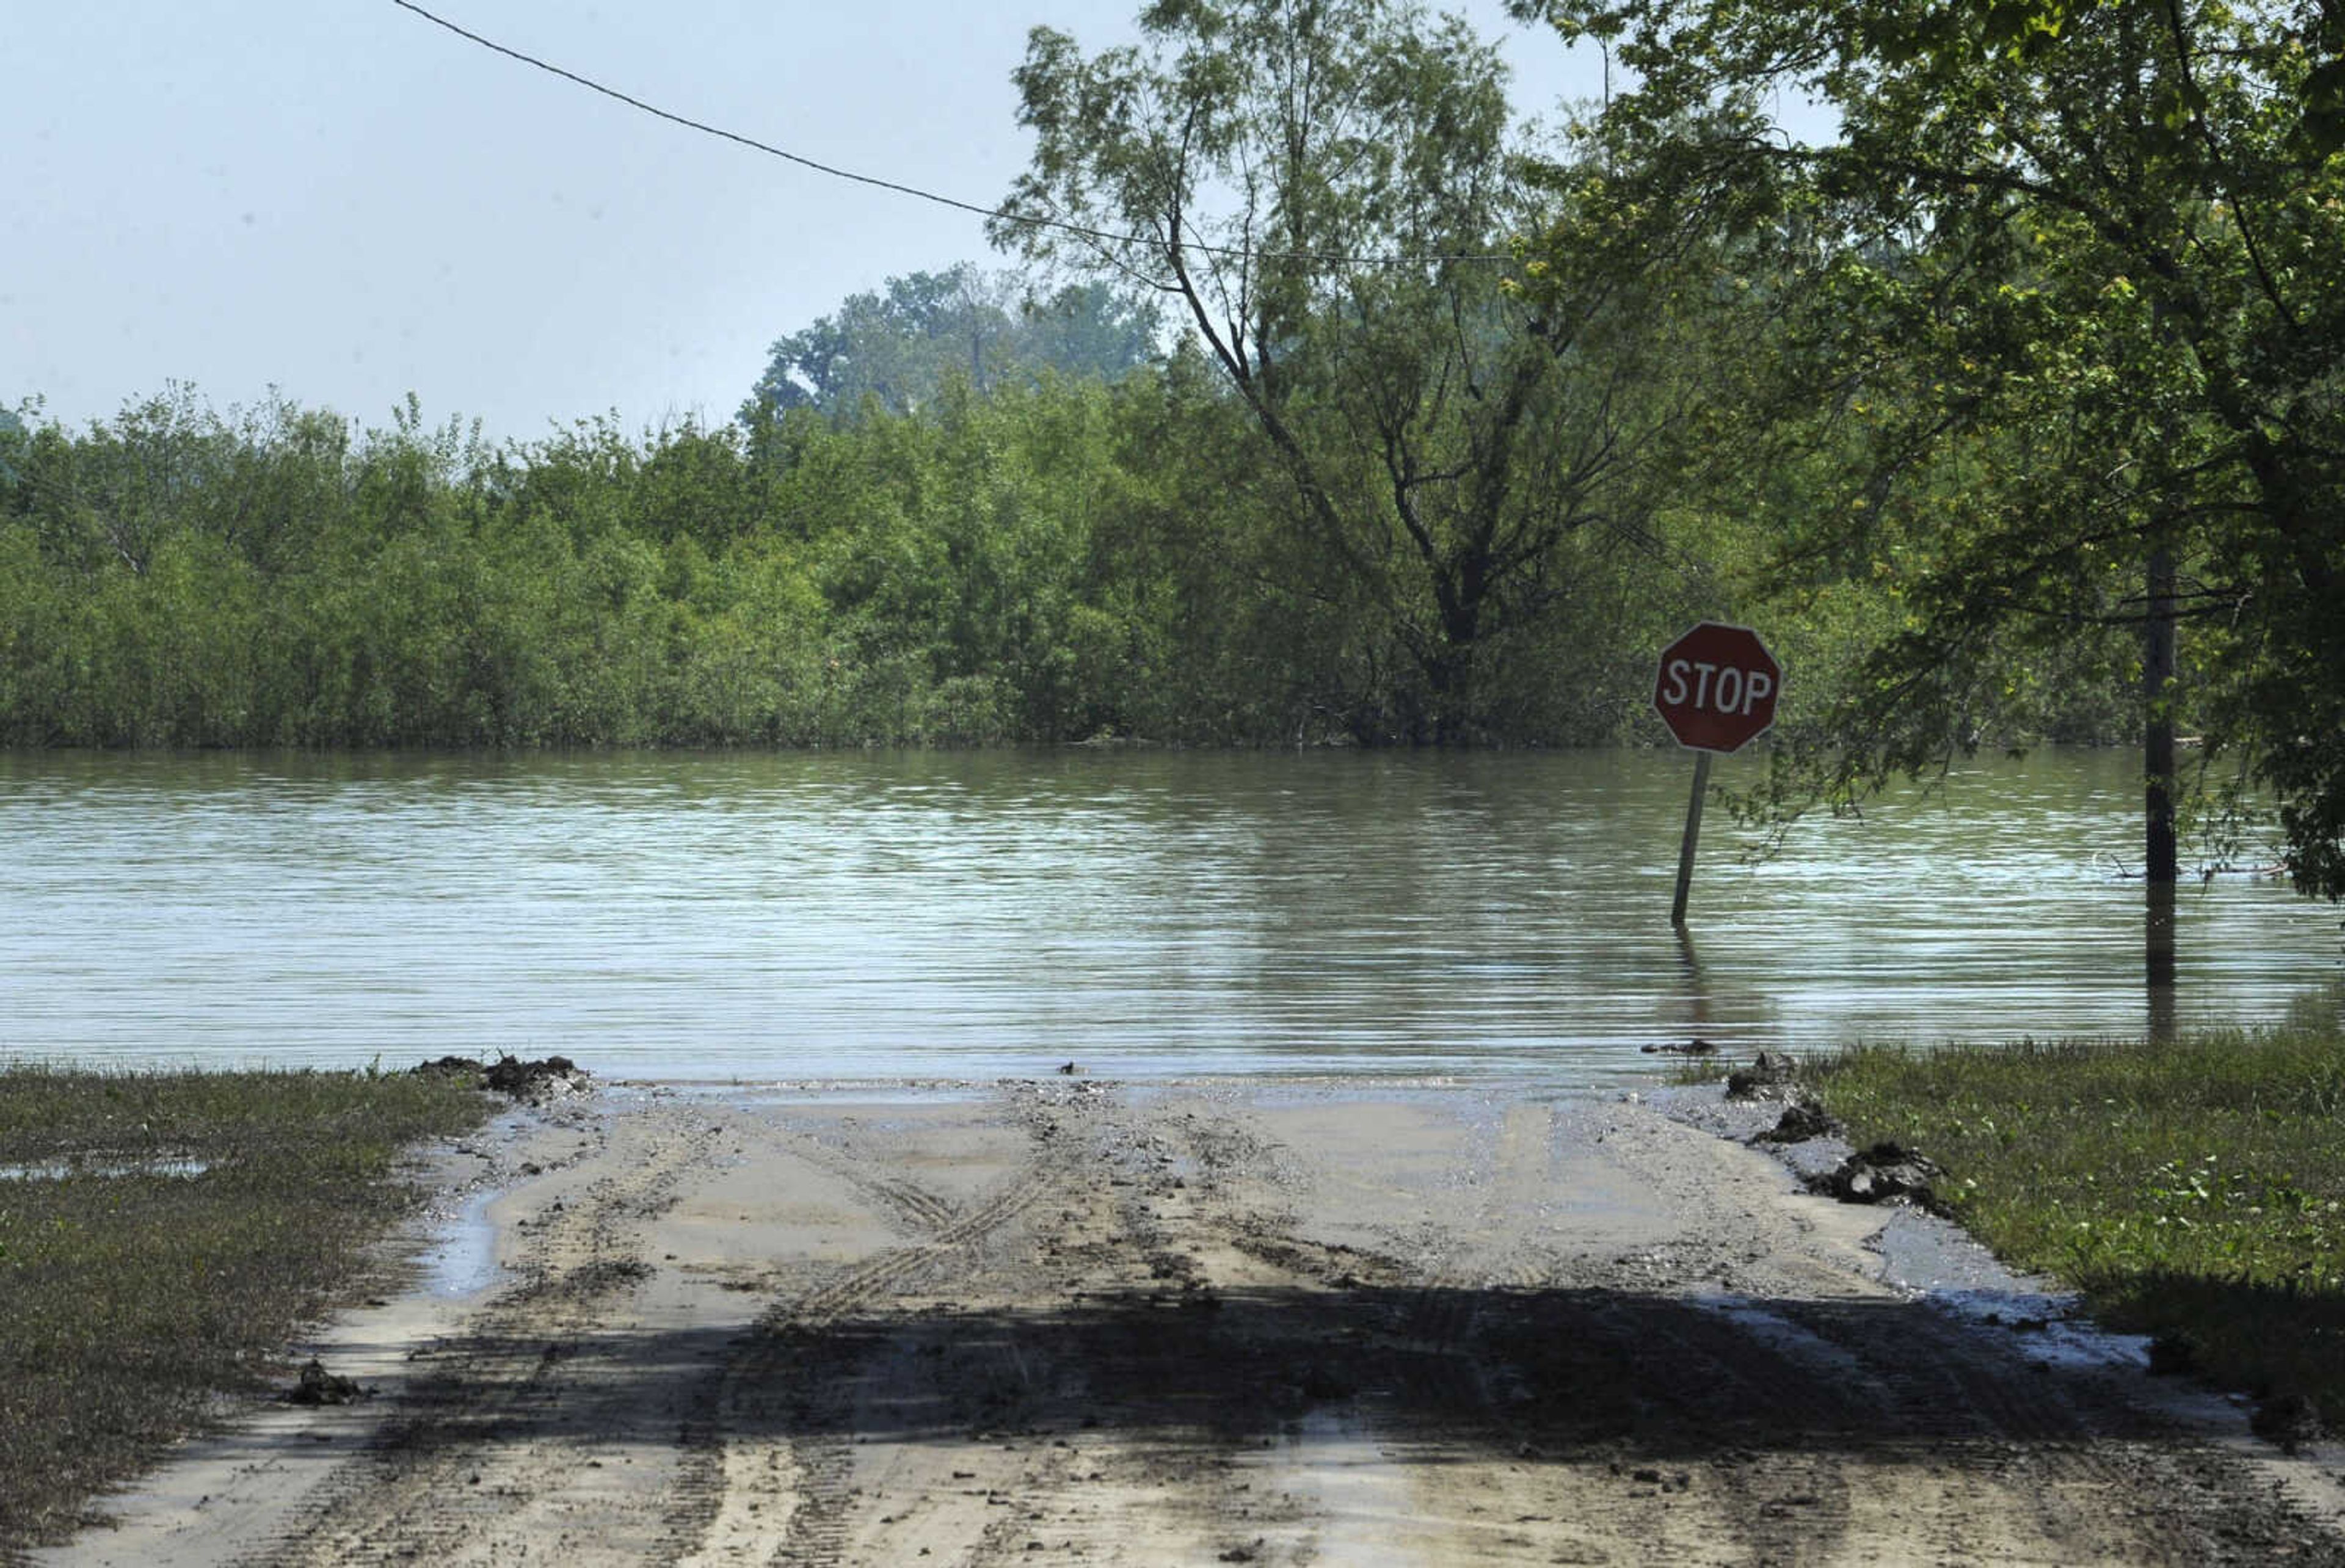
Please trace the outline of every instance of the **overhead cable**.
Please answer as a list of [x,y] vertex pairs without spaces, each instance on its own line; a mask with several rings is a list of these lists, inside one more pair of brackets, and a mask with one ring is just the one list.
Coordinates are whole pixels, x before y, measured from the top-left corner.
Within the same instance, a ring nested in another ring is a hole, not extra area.
[[[1061,219],[1021,213],[1004,207],[989,207],[902,183],[832,166],[739,133],[714,126],[661,107],[589,77],[475,33],[409,0],[390,0],[394,5],[478,46],[570,82],[654,117],[803,167],[821,175],[891,192],[1007,224],[1055,230],[1108,245],[1162,248],[1160,239],[1091,228]],[[1408,266],[1449,263],[1511,263],[1516,258],[1503,254],[1360,255],[1272,251],[1183,240],[1181,250],[1209,256],[1332,266]]]

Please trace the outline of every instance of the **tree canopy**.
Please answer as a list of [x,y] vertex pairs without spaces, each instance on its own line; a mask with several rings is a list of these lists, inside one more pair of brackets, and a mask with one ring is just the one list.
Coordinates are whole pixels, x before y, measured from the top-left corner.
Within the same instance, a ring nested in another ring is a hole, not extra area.
[[1505,725],[1492,666],[1569,606],[1579,559],[1589,551],[1646,542],[1651,510],[1650,470],[1670,404],[1655,376],[1667,324],[1632,295],[1644,278],[1607,277],[1584,293],[1533,309],[1504,287],[1526,208],[1499,56],[1462,22],[1388,0],[1160,0],[1141,13],[1142,44],[1087,54],[1067,34],[1038,27],[1015,77],[1035,152],[991,229],[998,242],[1082,278],[1135,279],[1162,295],[1250,417],[1252,444],[1278,482],[1273,497],[1300,549],[1283,590],[1296,598],[1357,604],[1375,633],[1365,656],[1416,673],[1379,726],[1389,734],[1441,743],[1486,737]]
[[831,315],[775,341],[768,365],[744,409],[745,417],[803,407],[831,414],[853,414],[868,397],[885,411],[900,414],[932,403],[952,379],[964,379],[978,392],[1048,371],[1069,377],[1112,380],[1151,361],[1159,351],[1161,312],[1153,297],[1101,283],[1071,285],[1038,299],[1014,274],[990,274],[965,261],[938,273],[920,272],[888,279],[882,291],[853,294]]
[[[1768,423],[1796,420],[1838,475],[1780,551],[1792,581],[1861,559],[1886,577],[1900,611],[1870,652],[1865,679],[1816,732],[1818,745],[1787,751],[1782,795],[1841,794],[1974,743],[2018,668],[2103,626],[2179,621],[2190,710],[2210,743],[2275,794],[2299,885],[2345,895],[2345,162],[2337,157],[2338,22],[2325,5],[2149,3],[1975,5],[1897,10],[1852,1],[1556,4],[1519,7],[1610,46],[1642,80],[1605,111],[1616,211],[1629,216],[1725,197],[1765,215],[1780,256],[1769,308],[1780,324],[1764,367]],[[1819,100],[1838,116],[1837,137],[1817,147],[1771,134],[1754,107],[1775,94]],[[1549,246],[1583,245],[1585,228],[1558,228]]]

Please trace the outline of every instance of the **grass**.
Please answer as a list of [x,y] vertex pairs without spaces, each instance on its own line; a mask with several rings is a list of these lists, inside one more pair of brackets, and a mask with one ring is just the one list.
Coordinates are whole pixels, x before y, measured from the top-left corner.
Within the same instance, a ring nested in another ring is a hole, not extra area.
[[68,1532],[87,1516],[91,1500],[140,1470],[171,1440],[201,1428],[225,1396],[285,1380],[284,1346],[302,1327],[363,1288],[381,1267],[375,1245],[414,1200],[396,1172],[403,1146],[478,1125],[491,1103],[470,1087],[431,1076],[305,1072],[103,1073],[0,1066],[0,1170],[36,1174],[0,1176],[0,1560]]
[[2210,1033],[2164,1045],[2069,1043],[1915,1052],[1857,1048],[1812,1067],[1812,1084],[1859,1144],[1890,1138],[1930,1154],[1949,1172],[1942,1191],[1964,1226],[2005,1260],[2074,1287],[2101,1320],[2123,1330],[2168,1336],[2215,1381],[2253,1392],[2306,1394],[2333,1420],[2345,1416],[2345,1035],[2332,1027]]

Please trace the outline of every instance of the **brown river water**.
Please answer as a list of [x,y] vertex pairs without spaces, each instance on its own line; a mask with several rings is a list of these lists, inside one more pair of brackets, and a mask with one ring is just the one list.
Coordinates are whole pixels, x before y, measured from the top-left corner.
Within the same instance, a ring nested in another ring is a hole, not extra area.
[[[436,1054],[564,1053],[604,1075],[694,1079],[979,1078],[1041,1074],[1066,1061],[1106,1077],[1278,1072],[1513,1077],[1590,1087],[1653,1069],[1640,1047],[1703,1036],[1728,1048],[2144,1034],[2153,1016],[2143,977],[2137,777],[2127,754],[2065,752],[1964,765],[1934,794],[1886,800],[1857,820],[1805,823],[1765,861],[1713,806],[1682,938],[1668,917],[1691,761],[1664,751],[1461,755],[1061,753],[634,754],[524,756],[0,754],[0,1057],[118,1064],[403,1066]],[[2225,872],[2182,891],[2172,1017],[2183,1026],[2339,1017],[2340,916],[2269,877]],[[1760,764],[1728,757],[1712,776],[1732,785]]]

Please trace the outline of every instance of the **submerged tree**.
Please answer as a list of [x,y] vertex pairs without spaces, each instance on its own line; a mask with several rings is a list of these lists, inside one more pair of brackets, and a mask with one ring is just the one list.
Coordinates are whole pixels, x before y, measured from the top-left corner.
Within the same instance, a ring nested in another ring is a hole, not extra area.
[[997,242],[1085,277],[1141,282],[1164,297],[1244,406],[1315,569],[1283,586],[1294,598],[1360,602],[1416,674],[1398,712],[1355,714],[1362,733],[1449,742],[1483,733],[1481,690],[1493,651],[1551,613],[1568,585],[1575,541],[1590,531],[1639,538],[1647,517],[1645,480],[1671,421],[1663,363],[1669,312],[1651,309],[1656,269],[1629,269],[1529,308],[1510,289],[1508,238],[1526,222],[1500,58],[1462,24],[1392,0],[1157,0],[1140,15],[1142,44],[1086,56],[1068,35],[1038,27],[1015,78],[1035,154],[990,229]]

